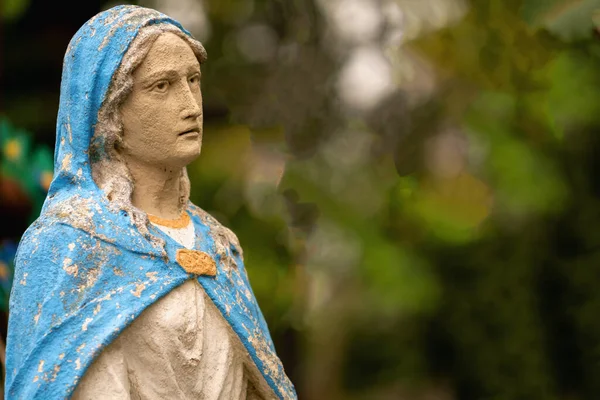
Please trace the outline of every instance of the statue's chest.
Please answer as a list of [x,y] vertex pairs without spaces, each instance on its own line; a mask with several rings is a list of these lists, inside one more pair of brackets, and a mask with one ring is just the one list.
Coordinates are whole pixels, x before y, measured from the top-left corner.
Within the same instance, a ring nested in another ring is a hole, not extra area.
[[205,368],[222,368],[219,362],[227,362],[231,369],[243,368],[243,352],[240,352],[241,344],[219,311],[209,298],[197,280],[191,279],[170,292],[143,311],[121,335],[120,341],[129,347],[150,349],[150,359],[158,363],[169,364],[175,370],[200,364]]

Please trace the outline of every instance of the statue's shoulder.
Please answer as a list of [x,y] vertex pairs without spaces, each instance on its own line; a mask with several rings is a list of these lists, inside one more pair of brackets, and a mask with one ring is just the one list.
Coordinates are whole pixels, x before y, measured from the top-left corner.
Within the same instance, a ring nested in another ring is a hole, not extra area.
[[189,202],[188,210],[192,216],[198,217],[204,225],[208,226],[215,242],[219,242],[224,245],[228,245],[232,247],[234,251],[238,253],[241,257],[242,251],[240,243],[234,232],[220,223],[217,219],[201,208]]
[[74,196],[44,209],[41,215],[30,225],[21,238],[16,257],[16,263],[29,260],[39,262],[50,260],[55,263],[60,258],[67,258],[76,261],[89,257],[91,249],[94,249],[93,253],[97,255],[104,252],[116,253],[123,243],[134,243],[133,240],[120,240],[106,231],[119,232],[124,230],[112,224],[110,220],[104,219],[101,211],[95,202]]
[[[85,257],[90,253],[80,249],[92,249],[92,237],[81,230],[53,218],[42,215],[30,225],[20,240],[15,257],[15,267],[14,276],[16,282],[25,282],[28,274],[30,275],[29,286],[17,285],[13,292],[23,292],[29,290],[35,290],[40,287],[48,287],[50,278],[55,277],[61,272],[61,268],[69,263],[73,265],[80,265],[80,276],[86,266]],[[102,250],[99,246],[96,250]]]
[[42,247],[52,246],[57,244],[64,243],[67,238],[72,238],[81,236],[85,236],[83,232],[55,218],[44,216],[40,216],[30,225],[21,238],[19,245],[19,253],[29,253],[33,250]]

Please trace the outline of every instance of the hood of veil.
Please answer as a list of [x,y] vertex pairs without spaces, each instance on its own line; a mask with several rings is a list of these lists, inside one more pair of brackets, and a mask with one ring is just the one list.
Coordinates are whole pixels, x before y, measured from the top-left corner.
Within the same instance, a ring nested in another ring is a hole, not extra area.
[[[155,24],[172,24],[191,38],[190,33],[176,21],[158,11],[136,6],[117,6],[94,17],[83,26],[70,41],[64,58],[56,132],[54,159],[54,174],[42,212],[42,217],[57,218],[63,223],[86,230],[91,234],[102,237],[106,233],[116,236],[112,228],[117,227],[119,236],[127,236],[121,243],[133,249],[156,253],[161,249],[146,248],[148,241],[141,238],[138,229],[132,229],[126,218],[132,220],[125,211],[119,212],[108,200],[93,178],[90,156],[95,162],[109,161],[112,155],[108,154],[103,144],[106,138],[94,135],[97,125],[104,122],[98,121],[99,111],[105,102],[112,81],[129,47],[141,28]],[[101,232],[109,220],[112,229],[108,232]],[[91,155],[90,146],[93,139],[95,150]]]

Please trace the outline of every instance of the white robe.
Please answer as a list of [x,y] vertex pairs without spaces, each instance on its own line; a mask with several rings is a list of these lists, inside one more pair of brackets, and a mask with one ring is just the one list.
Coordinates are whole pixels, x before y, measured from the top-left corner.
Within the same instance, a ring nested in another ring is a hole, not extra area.
[[[144,310],[93,362],[76,388],[72,400],[119,400],[123,399],[158,400],[170,399],[241,400],[276,399],[274,393],[265,381],[237,336],[196,279],[191,279]],[[195,236],[193,223],[184,228],[176,229],[155,225],[185,247],[193,248]]]

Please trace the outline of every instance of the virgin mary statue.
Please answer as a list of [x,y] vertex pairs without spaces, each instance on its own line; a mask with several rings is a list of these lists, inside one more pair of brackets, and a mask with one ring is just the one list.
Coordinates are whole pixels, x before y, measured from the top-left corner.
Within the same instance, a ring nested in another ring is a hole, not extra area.
[[118,6],[95,16],[73,36],[64,58],[55,152],[55,174],[40,217],[26,231],[18,249],[8,328],[5,395],[7,399],[296,399],[295,391],[277,356],[267,326],[252,291],[243,262],[242,251],[234,234],[188,200],[190,185],[185,166],[199,155],[202,136],[202,100],[200,88],[200,64],[207,58],[204,48],[177,22],[156,11],[134,6]]

